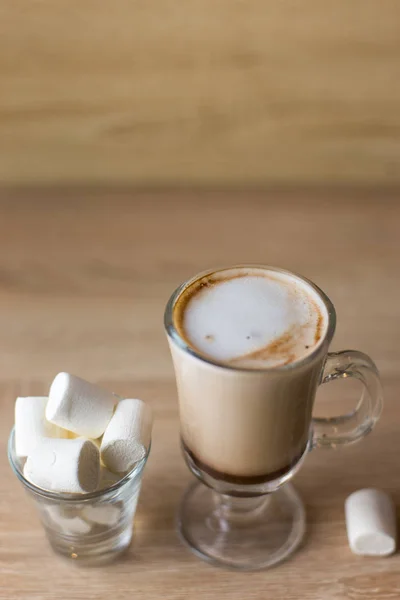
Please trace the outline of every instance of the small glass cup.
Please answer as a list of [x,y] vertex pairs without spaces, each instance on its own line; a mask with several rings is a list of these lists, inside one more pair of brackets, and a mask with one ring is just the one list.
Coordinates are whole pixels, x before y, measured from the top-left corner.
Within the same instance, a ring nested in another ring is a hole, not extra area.
[[150,452],[150,445],[145,457],[125,476],[115,483],[92,493],[83,494],[51,492],[38,487],[24,477],[21,462],[15,454],[15,432],[13,427],[9,438],[8,449],[9,462],[14,472],[35,504],[50,544],[55,552],[81,564],[94,565],[103,564],[113,560],[128,548],[132,539],[134,518],[142,480],[143,470]]

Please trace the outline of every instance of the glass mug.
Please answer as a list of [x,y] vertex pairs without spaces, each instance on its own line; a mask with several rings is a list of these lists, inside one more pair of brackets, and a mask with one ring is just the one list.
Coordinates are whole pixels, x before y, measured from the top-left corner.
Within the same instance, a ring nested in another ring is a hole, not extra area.
[[[197,555],[213,563],[243,570],[252,570],[269,567],[287,558],[300,545],[305,529],[305,513],[302,501],[290,482],[311,449],[318,447],[331,448],[356,442],[372,430],[380,415],[382,407],[382,391],[377,367],[367,355],[353,350],[329,353],[328,349],[335,331],[336,317],[334,306],[324,292],[307,279],[278,268],[247,265],[201,273],[180,286],[172,295],[166,307],[164,322],[175,370],[180,410],[181,438],[184,457],[190,470],[199,480],[190,485],[183,498],[178,515],[178,527],[181,537]],[[220,363],[199,353],[185,342],[174,317],[178,302],[191,286],[205,280],[244,270],[270,271],[281,277],[289,277],[308,290],[325,312],[327,325],[318,344],[310,354],[284,365],[255,369]],[[358,379],[363,385],[363,394],[350,414],[329,418],[312,418],[312,410],[318,385],[349,377]],[[245,476],[243,472],[248,464],[253,470],[261,462],[268,465],[267,473]],[[241,475],[233,472],[236,465]]]

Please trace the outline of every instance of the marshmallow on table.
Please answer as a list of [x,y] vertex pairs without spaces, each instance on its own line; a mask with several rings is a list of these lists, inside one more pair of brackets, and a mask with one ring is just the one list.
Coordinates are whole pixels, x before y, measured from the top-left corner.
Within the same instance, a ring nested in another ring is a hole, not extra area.
[[51,386],[46,411],[46,418],[53,423],[80,435],[90,438],[98,438],[103,434],[112,416],[117,399],[112,393],[73,375],[66,373],[59,373],[55,378]]
[[37,486],[51,491],[75,493],[88,493],[96,490],[99,482],[99,451],[96,445],[90,440],[82,438],[75,439],[52,439],[42,440],[28,456],[24,469],[24,476]]
[[111,420],[104,433],[100,449],[102,461],[107,468],[113,472],[120,473],[125,473],[133,468],[135,463],[143,459],[149,446],[151,437],[152,419],[150,408],[143,402],[137,399],[123,399],[118,404]]
[[18,457],[26,457],[36,446],[43,438],[63,438],[68,436],[66,431],[46,420],[45,413],[46,405],[48,401],[48,397],[18,397],[15,404],[15,450]]
[[345,511],[347,531],[350,548],[355,554],[373,556],[386,556],[392,554],[396,547],[396,524],[395,507],[390,497],[382,491],[375,489],[363,489],[355,492],[346,499],[345,506]]

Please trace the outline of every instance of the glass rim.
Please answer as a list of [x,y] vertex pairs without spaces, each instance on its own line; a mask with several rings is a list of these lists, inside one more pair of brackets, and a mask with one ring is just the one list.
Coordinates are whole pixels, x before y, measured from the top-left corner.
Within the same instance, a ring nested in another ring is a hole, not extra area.
[[[300,368],[314,361],[324,347],[330,344],[334,335],[336,327],[336,312],[333,304],[325,292],[310,280],[297,273],[278,267],[259,264],[245,263],[226,267],[221,267],[207,270],[197,274],[177,287],[170,297],[167,303],[164,314],[164,327],[168,337],[182,350],[200,361],[215,367],[226,370],[251,373],[284,372]],[[312,352],[304,357],[290,363],[282,365],[259,368],[254,368],[225,364],[213,359],[198,352],[186,343],[177,330],[174,323],[173,314],[173,310],[179,298],[184,291],[198,280],[202,278],[222,271],[241,268],[250,269],[259,269],[271,271],[284,274],[296,279],[313,290],[317,295],[326,309],[328,319],[328,323],[323,337]]]
[[127,483],[137,478],[141,475],[150,453],[151,447],[151,440],[144,457],[122,478],[112,485],[89,493],[82,493],[76,492],[72,493],[51,491],[37,486],[26,478],[16,462],[15,443],[14,445],[15,433],[15,426],[13,426],[9,436],[7,450],[9,463],[14,473],[24,486],[37,495],[41,496],[48,499],[61,501],[67,501],[71,503],[81,503],[86,501],[100,498],[110,492],[116,492]]

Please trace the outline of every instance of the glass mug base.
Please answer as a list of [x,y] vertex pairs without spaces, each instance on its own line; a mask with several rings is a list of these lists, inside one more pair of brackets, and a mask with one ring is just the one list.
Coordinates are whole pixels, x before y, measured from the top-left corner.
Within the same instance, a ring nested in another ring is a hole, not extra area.
[[303,503],[292,485],[288,483],[269,495],[245,498],[239,498],[218,493],[197,480],[190,485],[184,496],[179,510],[177,526],[181,538],[196,555],[216,565],[244,571],[264,569],[280,563],[294,553],[301,543],[304,536],[306,523]]

